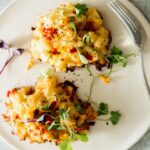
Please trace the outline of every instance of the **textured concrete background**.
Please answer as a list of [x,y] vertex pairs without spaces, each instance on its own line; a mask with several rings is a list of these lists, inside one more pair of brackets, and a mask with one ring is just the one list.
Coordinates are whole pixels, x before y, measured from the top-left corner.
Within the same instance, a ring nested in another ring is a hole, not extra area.
[[[149,22],[150,22],[150,0],[130,0],[133,4],[141,10]],[[130,150],[150,150],[150,130],[149,130],[140,141],[133,146]],[[0,11],[12,1],[13,0],[0,0]],[[0,139],[0,150],[12,150],[11,148],[2,141]]]

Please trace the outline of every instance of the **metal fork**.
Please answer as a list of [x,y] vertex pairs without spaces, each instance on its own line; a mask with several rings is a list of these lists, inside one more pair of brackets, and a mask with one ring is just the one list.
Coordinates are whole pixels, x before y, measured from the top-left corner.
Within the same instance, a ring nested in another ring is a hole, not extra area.
[[135,42],[137,46],[143,47],[146,37],[145,31],[144,30],[141,24],[133,14],[121,3],[117,0],[113,0],[108,2],[108,5],[118,17],[122,20],[133,36]]
[[150,87],[147,80],[144,66],[143,61],[143,56],[142,49],[144,48],[144,44],[146,40],[146,34],[144,29],[140,22],[138,20],[129,9],[125,7],[122,3],[117,0],[110,0],[112,1],[108,1],[108,5],[113,12],[120,18],[129,30],[130,31],[132,35],[136,45],[139,47],[140,55],[140,62],[143,75],[143,79],[145,80],[145,84],[147,89],[149,93],[150,96]]

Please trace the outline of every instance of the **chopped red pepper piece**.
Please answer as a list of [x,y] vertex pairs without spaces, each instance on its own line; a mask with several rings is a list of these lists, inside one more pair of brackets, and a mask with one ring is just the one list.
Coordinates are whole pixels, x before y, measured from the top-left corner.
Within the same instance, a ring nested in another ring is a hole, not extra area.
[[15,119],[18,119],[19,117],[18,113],[15,117]]
[[85,54],[85,56],[88,60],[92,60],[93,57],[91,55],[87,54]]
[[6,94],[8,98],[10,95],[11,94],[15,94],[16,90],[17,89],[13,89],[10,91],[11,90],[7,91],[7,94]]
[[11,91],[7,91],[7,97],[9,97],[11,93]]
[[52,52],[50,53],[54,55],[59,54],[59,51],[58,53],[57,49],[54,48]]
[[77,52],[76,48],[72,48],[71,50],[70,48],[70,53],[74,53]]
[[41,127],[37,125],[36,128],[38,130],[42,129],[41,128]]
[[42,129],[40,130],[43,135],[45,133],[45,129],[44,128],[40,128]]
[[10,92],[13,94],[15,94],[16,90],[17,89],[14,89]]

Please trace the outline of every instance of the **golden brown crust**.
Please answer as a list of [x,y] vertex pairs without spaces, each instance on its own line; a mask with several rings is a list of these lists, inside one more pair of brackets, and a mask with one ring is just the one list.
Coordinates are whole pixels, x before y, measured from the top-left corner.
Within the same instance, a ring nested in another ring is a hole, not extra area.
[[[76,92],[77,88],[72,82],[68,81],[58,84],[56,77],[45,78],[47,77],[40,77],[34,87],[22,87],[13,89],[8,92],[9,101],[6,104],[7,110],[3,117],[4,121],[8,122],[14,129],[13,133],[18,136],[19,136],[21,140],[29,139],[31,143],[35,142],[39,143],[43,143],[47,141],[51,141],[59,144],[63,140],[67,139],[70,135],[69,129],[79,134],[83,134],[87,133],[90,128],[90,126],[94,125],[95,119],[97,118],[98,114],[92,107],[90,103],[81,101],[77,96]],[[54,127],[49,129],[49,128],[55,121],[58,125]],[[62,127],[63,125],[63,129],[58,129],[58,127]],[[63,115],[66,115],[66,118],[63,118]]]

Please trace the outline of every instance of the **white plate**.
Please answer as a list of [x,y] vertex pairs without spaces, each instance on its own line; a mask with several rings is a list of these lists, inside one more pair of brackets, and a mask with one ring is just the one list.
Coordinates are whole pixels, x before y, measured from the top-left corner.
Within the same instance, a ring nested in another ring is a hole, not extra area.
[[[98,149],[107,150],[122,150],[127,149],[137,141],[146,131],[149,127],[150,123],[150,105],[149,96],[144,82],[140,64],[140,59],[138,56],[135,58],[129,58],[129,65],[124,69],[112,75],[112,81],[109,85],[105,85],[99,80],[95,83],[92,95],[94,99],[99,102],[104,102],[109,103],[110,109],[121,110],[122,116],[120,121],[117,126],[107,125],[103,122],[97,122],[95,126],[91,130],[89,134],[90,141],[86,143],[82,143],[78,141],[73,143],[74,150],[100,150]],[[31,28],[42,14],[46,14],[51,9],[53,9],[61,3],[67,2],[64,0],[25,0],[18,0],[2,14],[0,18],[0,38],[11,43],[15,47],[23,47],[28,49],[31,37]],[[46,67],[46,65],[39,64],[29,71],[25,71],[26,64],[29,59],[29,54],[25,52],[22,56],[16,57],[3,73],[0,77],[0,99],[6,99],[5,94],[7,90],[13,87],[24,85],[29,85],[34,84],[42,69]],[[116,17],[106,4],[106,0],[87,0],[83,2],[96,7],[101,11],[105,21],[106,26],[111,30],[113,38],[112,46],[113,44],[123,49],[125,54],[132,52],[138,53],[138,48],[134,44],[129,32],[119,19]],[[2,121],[2,117],[0,117],[0,135],[13,147],[22,150],[29,150],[33,149],[40,150],[42,149],[47,150],[57,150],[58,148],[52,144],[48,143],[42,144],[30,144],[28,141],[20,142],[19,139],[11,134],[11,128],[7,124]],[[91,78],[88,75],[85,69],[80,69],[75,72],[81,75],[78,77],[77,85],[79,85],[78,95],[82,98],[85,98],[85,93],[88,93]],[[124,4],[137,15],[148,34],[148,24],[138,10],[127,1],[123,0]],[[67,74],[61,73],[54,73],[62,82],[65,75],[67,79],[72,79],[76,77],[71,73]],[[1,53],[0,58],[0,63],[1,65],[6,53]],[[5,109],[4,104],[1,104],[0,113],[4,113]],[[84,78],[84,83],[79,81]]]

